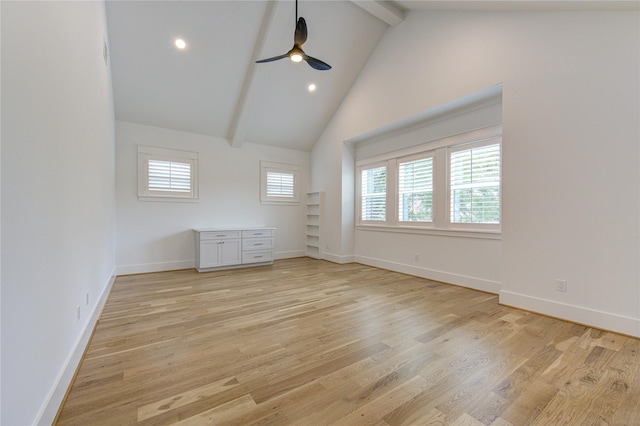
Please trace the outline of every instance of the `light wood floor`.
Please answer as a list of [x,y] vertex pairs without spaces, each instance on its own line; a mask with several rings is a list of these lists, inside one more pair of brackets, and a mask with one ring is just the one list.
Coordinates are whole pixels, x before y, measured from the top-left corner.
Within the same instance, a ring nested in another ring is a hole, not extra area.
[[59,425],[211,425],[324,425],[530,425],[640,425],[640,340],[498,305],[497,296],[356,264],[341,265],[304,258],[277,261],[273,266],[199,274],[192,270],[119,277],[116,281],[74,383],[57,421]]

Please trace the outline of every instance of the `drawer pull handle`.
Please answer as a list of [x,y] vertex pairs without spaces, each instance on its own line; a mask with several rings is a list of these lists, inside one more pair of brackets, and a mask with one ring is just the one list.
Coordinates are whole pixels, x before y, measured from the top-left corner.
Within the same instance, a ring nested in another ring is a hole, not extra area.
[[262,243],[256,243],[253,245],[258,246],[260,246],[264,244]]
[[264,256],[254,256],[254,258],[261,258]]

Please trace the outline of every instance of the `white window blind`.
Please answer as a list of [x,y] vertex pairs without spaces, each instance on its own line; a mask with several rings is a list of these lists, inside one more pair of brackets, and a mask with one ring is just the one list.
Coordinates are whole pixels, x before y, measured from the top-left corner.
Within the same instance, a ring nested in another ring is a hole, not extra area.
[[148,189],[151,191],[164,191],[188,193],[191,192],[191,164],[187,162],[180,162],[156,160],[149,159],[148,162]]
[[386,221],[386,166],[382,166],[368,169],[361,170],[361,220],[366,221]]
[[280,197],[293,198],[295,194],[294,191],[294,173],[267,171],[267,196],[272,197]]
[[495,224],[500,223],[500,168],[501,162],[500,143],[452,150],[450,157],[450,219],[452,223],[476,223]]
[[398,219],[402,222],[431,222],[433,219],[433,157],[429,157],[410,161],[398,162]]
[[138,198],[142,201],[169,201],[192,202],[198,200],[198,153],[172,149],[138,145]]

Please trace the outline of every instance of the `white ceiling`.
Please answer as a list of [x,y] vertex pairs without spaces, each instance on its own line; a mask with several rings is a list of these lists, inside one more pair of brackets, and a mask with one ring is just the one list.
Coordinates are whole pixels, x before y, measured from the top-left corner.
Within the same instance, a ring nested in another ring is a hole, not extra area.
[[[295,64],[287,59],[255,65],[255,60],[286,53],[292,46],[295,23],[295,4],[293,0],[218,1],[112,1],[107,1],[110,58],[112,69],[116,119],[223,138],[236,147],[246,142],[309,151],[316,141],[347,93],[387,28],[401,22],[407,10],[442,9],[505,10],[509,9],[558,10],[581,8],[637,8],[638,1],[507,1],[417,0],[411,1],[349,0],[299,0],[298,11],[307,21],[309,36],[303,48],[307,54],[329,63],[334,69],[327,71],[315,71],[304,62]],[[175,38],[184,38],[187,49],[179,50],[173,45]],[[305,89],[310,82],[318,86],[314,94]]]

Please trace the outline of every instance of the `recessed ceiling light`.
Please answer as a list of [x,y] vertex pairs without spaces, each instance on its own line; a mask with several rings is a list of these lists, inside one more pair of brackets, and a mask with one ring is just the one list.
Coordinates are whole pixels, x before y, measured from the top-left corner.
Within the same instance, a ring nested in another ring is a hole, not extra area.
[[309,92],[315,92],[317,88],[315,84],[314,83],[310,83],[312,84],[309,84],[307,88]]
[[186,46],[186,42],[182,39],[176,39],[175,42],[175,46],[180,49],[184,49]]

